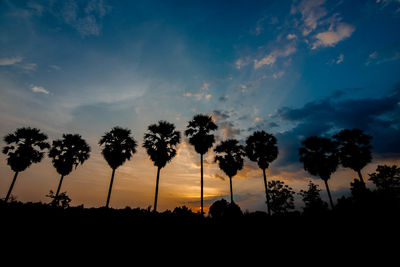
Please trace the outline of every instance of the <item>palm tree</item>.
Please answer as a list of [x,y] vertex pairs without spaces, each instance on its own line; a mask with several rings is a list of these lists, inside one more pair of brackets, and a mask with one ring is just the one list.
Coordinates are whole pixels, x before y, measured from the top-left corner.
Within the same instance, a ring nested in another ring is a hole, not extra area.
[[338,166],[339,162],[337,144],[330,139],[321,137],[311,136],[306,139],[302,142],[302,146],[299,150],[300,160],[304,165],[304,169],[312,175],[318,176],[324,181],[327,191],[331,207],[332,208],[334,207],[331,195],[328,184],[331,174],[335,172]]
[[64,176],[70,174],[74,166],[75,170],[79,164],[83,164],[90,156],[90,147],[82,137],[78,134],[63,134],[63,139],[53,141],[52,146],[49,152],[49,156],[52,160],[53,165],[61,176],[60,180],[54,199],[56,202],[58,197],[61,187]]
[[156,212],[157,206],[158,191],[160,171],[163,167],[175,157],[176,153],[176,148],[180,141],[181,136],[179,131],[175,131],[175,125],[165,121],[159,121],[158,124],[153,124],[148,127],[148,132],[144,136],[144,141],[143,145],[154,164],[157,168],[157,175],[155,196],[154,205],[154,212]]
[[49,148],[50,146],[48,142],[46,142],[48,136],[43,133],[41,133],[39,129],[27,127],[28,128],[19,128],[13,133],[9,134],[4,137],[4,142],[8,145],[4,147],[2,152],[8,156],[7,163],[15,173],[14,177],[11,184],[5,199],[5,202],[7,202],[9,198],[16,180],[19,172],[23,171],[29,167],[33,163],[39,163],[42,159],[44,155],[44,150]]
[[208,150],[212,147],[214,142],[215,142],[215,138],[213,134],[210,134],[211,131],[215,131],[218,127],[212,120],[211,116],[199,114],[194,116],[192,120],[188,122],[187,128],[185,134],[189,139],[189,143],[195,147],[195,151],[200,154],[201,170],[201,214],[204,215],[203,208],[203,155],[208,152]]
[[102,154],[105,159],[109,165],[112,169],[112,174],[108,193],[106,205],[107,209],[109,206],[110,196],[111,194],[115,171],[118,167],[122,165],[126,160],[130,160],[131,156],[136,152],[136,148],[137,144],[135,140],[131,135],[131,131],[117,126],[113,128],[110,132],[106,132],[104,136],[100,139],[99,144],[102,148]]
[[263,174],[267,204],[268,214],[271,215],[270,201],[268,191],[268,185],[266,175],[266,170],[269,166],[269,164],[277,158],[278,154],[277,139],[271,134],[267,133],[264,131],[255,131],[246,141],[246,148],[245,148],[247,156],[251,161],[257,162],[259,167],[263,170]]
[[218,162],[220,169],[228,176],[230,181],[230,185],[231,203],[234,203],[233,198],[232,181],[232,177],[236,175],[238,171],[243,168],[243,157],[245,156],[244,147],[240,145],[238,141],[234,139],[228,139],[230,140],[222,141],[219,145],[218,144],[214,150],[217,154],[215,158],[215,162]]
[[372,147],[370,144],[372,137],[363,133],[363,131],[359,129],[344,129],[337,134],[333,136],[338,143],[340,163],[345,167],[350,168],[358,173],[359,178],[361,182],[365,185],[361,171],[367,164],[371,162],[372,158],[371,151]]

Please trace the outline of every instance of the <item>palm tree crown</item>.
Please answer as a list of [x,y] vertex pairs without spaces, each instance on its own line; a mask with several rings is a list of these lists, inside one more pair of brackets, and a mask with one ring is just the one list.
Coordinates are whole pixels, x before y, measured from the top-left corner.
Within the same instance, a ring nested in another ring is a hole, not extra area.
[[7,163],[11,168],[15,172],[19,172],[23,171],[29,167],[33,163],[37,163],[41,161],[44,155],[44,151],[42,150],[49,148],[50,146],[48,142],[46,142],[47,136],[38,129],[34,128],[27,127],[18,129],[13,133],[9,134],[4,137],[4,142],[8,145],[4,147],[2,152],[8,156]]
[[370,144],[372,137],[363,133],[363,131],[359,129],[344,129],[334,136],[338,144],[339,151],[339,155],[340,163],[345,167],[350,168],[357,172],[358,172],[361,181],[364,183],[361,173],[361,169],[363,169],[367,164],[371,162],[372,158],[371,151],[372,147]]
[[267,133],[264,131],[255,131],[246,141],[246,153],[251,161],[256,161],[261,169],[265,169],[269,167],[269,164],[277,158],[278,154],[277,139],[271,134]]
[[222,141],[214,150],[217,154],[215,158],[215,162],[218,162],[220,169],[224,171],[227,176],[232,177],[236,175],[238,171],[243,168],[243,161],[244,163],[243,157],[245,156],[244,147],[240,145],[238,141],[233,139],[229,139],[231,140]]
[[146,150],[151,159],[156,167],[163,168],[176,154],[176,148],[180,141],[181,137],[180,132],[175,130],[174,124],[169,123],[165,121],[159,121],[159,124],[153,124],[148,127],[148,132],[144,136],[144,141],[143,146]]
[[205,154],[212,146],[215,141],[214,135],[209,133],[218,129],[217,125],[213,122],[211,116],[199,114],[199,115],[194,116],[193,120],[189,121],[185,134],[189,139],[189,143],[194,146],[197,153],[201,154]]
[[54,140],[52,146],[49,152],[49,157],[52,158],[52,162],[58,173],[62,175],[68,175],[72,171],[73,167],[77,167],[79,164],[83,164],[90,156],[90,147],[82,137],[78,134],[63,134],[63,139]]
[[302,142],[302,146],[299,150],[300,157],[300,161],[304,163],[304,169],[313,175],[321,177],[324,180],[328,180],[332,173],[336,171],[338,164],[338,152],[336,143],[327,138],[312,136],[306,139]]
[[103,146],[102,154],[105,159],[111,168],[115,169],[122,165],[126,160],[130,160],[131,157],[136,151],[137,144],[135,140],[131,135],[131,130],[119,127],[114,127],[110,132],[106,132],[104,136],[100,140],[98,145]]

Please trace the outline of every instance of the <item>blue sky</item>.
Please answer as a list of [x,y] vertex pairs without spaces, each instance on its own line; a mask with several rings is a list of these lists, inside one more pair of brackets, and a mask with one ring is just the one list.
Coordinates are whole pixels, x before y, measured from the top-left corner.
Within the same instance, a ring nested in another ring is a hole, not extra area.
[[[400,0],[334,1],[144,1],[0,1],[0,132],[2,136],[18,127],[27,125],[40,128],[52,139],[59,138],[64,131],[81,133],[93,147],[92,163],[88,160],[86,168],[95,176],[99,176],[97,162],[104,170],[104,183],[106,184],[108,168],[101,158],[96,143],[101,135],[115,125],[130,128],[140,143],[148,125],[162,119],[172,122],[182,131],[190,119],[197,113],[211,113],[219,126],[218,139],[235,138],[243,141],[254,129],[263,129],[277,135],[281,154],[270,170],[272,176],[284,180],[298,188],[304,187],[308,176],[299,166],[296,149],[305,135],[328,135],[342,128],[359,127],[374,136],[374,161],[369,168],[373,171],[380,162],[399,162],[400,144],[398,140],[399,133],[400,21]],[[150,164],[141,167],[139,162],[149,161],[143,151],[139,151],[136,163],[132,163],[126,171],[127,186],[143,188],[143,202],[134,202],[129,196],[116,200],[117,205],[144,205],[152,193],[154,171]],[[248,169],[244,169],[237,194],[247,209],[262,209],[262,184],[258,186],[257,170],[248,162]],[[42,162],[48,169],[41,181],[43,187],[39,193],[32,193],[27,189],[18,194],[22,200],[43,200],[44,192],[56,182],[55,172],[48,163]],[[225,196],[227,183],[215,178],[223,175],[210,162],[210,198]],[[342,170],[332,182],[339,191],[348,186],[351,174]],[[199,176],[196,167],[191,172],[187,162],[177,156],[175,169],[186,170],[188,175]],[[127,174],[141,168],[140,173],[149,184],[148,189]],[[176,193],[163,208],[194,202],[179,199]],[[99,206],[104,199],[89,200],[76,193],[75,200]],[[1,155],[4,164],[0,165],[2,176],[12,176]],[[73,195],[74,183],[87,179],[77,174],[70,186]],[[181,154],[192,153],[191,148],[184,143]],[[2,191],[6,190],[10,180],[2,179]],[[197,181],[184,180],[195,189]],[[165,169],[165,179],[175,179]],[[30,176],[40,178],[33,170]],[[88,188],[96,186],[87,181]],[[178,189],[171,184],[171,191]]]

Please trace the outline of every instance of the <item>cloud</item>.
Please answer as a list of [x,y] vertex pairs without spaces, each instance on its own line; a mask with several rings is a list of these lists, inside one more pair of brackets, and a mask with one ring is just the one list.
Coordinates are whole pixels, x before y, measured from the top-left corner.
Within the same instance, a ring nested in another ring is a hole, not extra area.
[[326,9],[322,5],[326,2],[323,0],[316,0],[310,1],[306,0],[302,0],[299,4],[293,4],[291,10],[291,14],[301,13],[302,17],[303,25],[302,33],[304,37],[308,35],[317,28],[319,22],[327,13]]
[[240,69],[244,67],[250,63],[250,58],[248,57],[244,57],[246,58],[238,58],[240,59],[236,60],[235,65],[237,69]]
[[209,89],[210,83],[204,81],[202,86],[201,87],[199,91],[199,93],[195,93],[187,92],[185,94],[186,97],[194,97],[198,100],[202,100],[203,98],[206,100],[212,99],[211,98],[212,96],[213,95],[209,93]]
[[396,44],[396,46],[389,47],[382,49],[381,50],[372,52],[368,57],[368,58],[365,64],[367,66],[371,64],[378,64],[399,60],[400,58],[400,46]]
[[344,55],[342,54],[340,54],[337,59],[335,63],[338,64],[342,63],[344,59]]
[[278,58],[282,58],[287,57],[294,53],[296,51],[296,47],[294,45],[290,44],[288,45],[286,45],[283,49],[279,49],[279,48],[272,51],[272,52],[265,56],[260,60],[254,60],[254,68],[257,69],[265,65],[273,65],[276,61]]
[[295,34],[288,34],[286,37],[286,39],[290,40],[297,39],[297,35]]
[[37,86],[31,85],[31,90],[35,93],[51,94],[50,93],[50,91],[49,91],[43,87],[41,86]]
[[10,58],[6,57],[8,58],[0,58],[0,66],[8,66],[16,64],[22,61],[24,59],[21,57],[8,57]]
[[219,110],[214,110],[212,113],[212,117],[216,124],[218,125],[220,134],[221,134],[224,139],[230,139],[234,138],[241,133],[241,130],[235,127],[234,123],[230,120],[231,116],[231,112]]
[[331,28],[327,31],[318,33],[315,37],[317,39],[313,44],[312,49],[316,49],[319,47],[333,47],[338,43],[343,40],[350,37],[354,31],[355,27],[349,24],[343,23],[339,23],[336,27],[336,29]]

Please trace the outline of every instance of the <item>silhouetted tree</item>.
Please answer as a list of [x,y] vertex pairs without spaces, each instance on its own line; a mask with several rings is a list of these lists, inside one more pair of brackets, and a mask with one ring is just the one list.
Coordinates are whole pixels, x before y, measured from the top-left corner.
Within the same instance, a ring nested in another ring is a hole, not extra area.
[[55,195],[53,191],[51,189],[48,195],[45,195],[53,200],[50,202],[55,204],[53,205],[60,207],[64,208],[64,209],[69,207],[70,205],[71,199],[67,196],[66,192],[62,192],[61,194]]
[[308,188],[307,190],[301,190],[299,194],[302,196],[302,199],[305,205],[303,209],[304,213],[307,214],[318,214],[322,212],[326,211],[328,206],[326,202],[322,201],[321,197],[320,196],[320,189],[318,189],[318,185],[315,184],[311,181],[309,181]]
[[313,136],[309,137],[302,142],[302,146],[299,150],[300,160],[304,165],[304,169],[313,175],[318,176],[324,181],[327,191],[331,207],[334,207],[331,195],[328,184],[328,180],[330,179],[332,173],[336,171],[339,162],[338,155],[337,144],[328,138],[327,138]]
[[9,134],[4,137],[4,141],[7,145],[2,150],[3,154],[7,155],[7,163],[10,167],[15,173],[14,177],[11,184],[5,199],[5,202],[7,202],[9,198],[18,175],[18,173],[23,171],[29,167],[33,163],[37,163],[41,161],[44,155],[44,150],[50,147],[49,143],[47,141],[47,134],[41,133],[39,129],[27,127],[28,128],[19,128],[13,133]]
[[278,154],[277,139],[271,134],[267,133],[264,131],[257,131],[247,138],[246,143],[246,153],[249,159],[258,163],[259,168],[263,169],[263,174],[265,189],[267,207],[269,215],[271,215],[271,211],[269,202],[268,187],[267,185],[266,170],[269,166],[269,164],[277,158]]
[[159,123],[150,125],[147,132],[144,136],[144,141],[143,145],[154,164],[157,168],[157,172],[156,187],[154,205],[154,212],[156,212],[157,206],[158,191],[160,171],[163,167],[175,157],[176,153],[176,148],[180,141],[180,132],[175,130],[175,125],[164,121],[159,121]]
[[236,175],[238,171],[243,168],[243,157],[245,156],[244,147],[240,145],[238,141],[233,139],[228,139],[230,140],[222,141],[219,145],[218,144],[214,150],[217,154],[215,158],[215,162],[218,162],[220,169],[228,176],[230,181],[230,185],[231,203],[233,203],[232,177]]
[[82,137],[78,134],[63,134],[63,139],[60,139],[53,141],[52,146],[49,152],[49,156],[52,160],[53,165],[61,176],[59,184],[54,199],[57,199],[60,191],[64,176],[69,175],[75,166],[75,170],[79,164],[83,164],[90,156],[90,147]]
[[373,182],[376,186],[378,191],[382,192],[387,195],[392,197],[400,194],[400,168],[399,168],[395,165],[391,166],[383,165],[378,165],[378,166],[375,173],[369,174],[370,178],[368,179]]
[[372,137],[363,133],[363,131],[359,129],[344,129],[334,136],[334,138],[338,144],[339,154],[338,152],[340,162],[343,166],[350,168],[357,172],[360,180],[365,185],[361,171],[367,164],[371,162],[372,158],[371,151],[372,147],[370,144]]
[[108,193],[106,205],[107,209],[109,206],[110,196],[111,194],[115,171],[118,167],[122,165],[126,160],[130,160],[131,156],[136,152],[137,143],[131,134],[131,130],[118,127],[114,127],[110,132],[106,132],[104,136],[100,139],[99,144],[102,148],[102,154],[108,164],[112,169],[112,174]]
[[243,214],[239,206],[233,202],[232,203],[228,203],[225,199],[215,201],[210,207],[209,212],[210,216],[215,219],[228,218],[234,218],[239,217]]
[[286,186],[284,182],[277,180],[273,180],[268,182],[268,193],[270,201],[270,205],[271,211],[272,211],[277,214],[280,214],[285,213],[289,210],[294,209],[294,196],[295,192],[292,189],[292,188],[287,185]]
[[211,131],[215,131],[218,127],[212,120],[211,116],[199,114],[194,116],[192,120],[188,122],[187,128],[185,134],[189,139],[189,143],[195,147],[195,151],[200,154],[201,172],[201,214],[204,214],[203,209],[203,155],[208,152],[208,150],[212,147],[214,142],[215,142],[215,138],[213,134],[210,134]]

